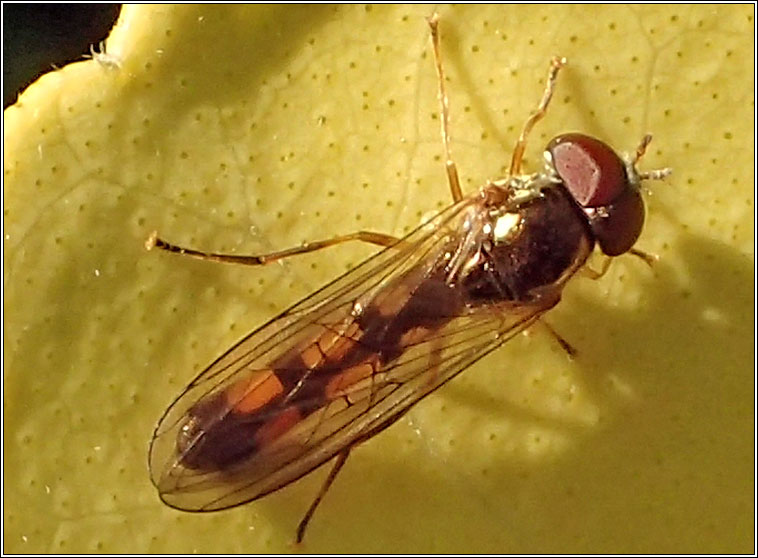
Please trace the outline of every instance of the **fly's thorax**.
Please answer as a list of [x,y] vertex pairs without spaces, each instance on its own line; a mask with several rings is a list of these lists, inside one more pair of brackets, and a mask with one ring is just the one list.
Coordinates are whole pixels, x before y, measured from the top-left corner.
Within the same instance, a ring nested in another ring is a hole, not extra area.
[[594,244],[586,218],[565,190],[548,175],[537,174],[491,182],[482,190],[480,203],[465,224],[467,230],[449,266],[449,276],[454,274],[465,293],[469,305],[476,306],[500,302],[530,302],[549,296],[558,300],[563,283],[584,263]]

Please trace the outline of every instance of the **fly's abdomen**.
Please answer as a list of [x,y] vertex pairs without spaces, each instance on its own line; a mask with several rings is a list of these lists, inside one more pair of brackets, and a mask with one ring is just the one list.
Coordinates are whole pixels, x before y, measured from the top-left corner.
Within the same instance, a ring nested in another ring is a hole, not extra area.
[[331,325],[315,325],[320,331],[314,340],[288,351],[271,363],[270,368],[247,372],[227,387],[198,401],[189,411],[185,423],[178,433],[177,448],[180,461],[186,468],[208,471],[222,471],[254,457],[259,452],[277,441],[294,427],[335,400],[342,398],[348,406],[365,399],[365,390],[379,389],[382,382],[382,369],[401,355],[408,345],[418,344],[460,312],[462,298],[458,289],[445,285],[443,272],[427,274],[407,275],[384,287],[363,308],[358,305],[351,316]]

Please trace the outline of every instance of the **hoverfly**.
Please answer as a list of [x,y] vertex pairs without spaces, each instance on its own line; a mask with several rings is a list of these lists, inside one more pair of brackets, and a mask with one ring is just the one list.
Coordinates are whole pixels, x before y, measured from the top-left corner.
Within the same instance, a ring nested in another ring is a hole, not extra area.
[[[170,244],[152,233],[145,246],[214,261],[258,265],[357,239],[385,248],[247,335],[199,374],[167,409],[154,431],[149,454],[151,477],[165,504],[186,511],[216,511],[247,503],[286,486],[334,458],[334,466],[297,528],[297,542],[302,540],[310,518],[354,448],[397,421],[412,406],[478,360],[534,324],[559,301],[566,282],[580,270],[597,278],[607,270],[611,258],[628,252],[650,262],[653,257],[633,248],[644,223],[644,205],[640,189],[641,180],[667,177],[669,169],[641,172],[635,168],[652,136],[646,136],[633,155],[622,157],[599,139],[576,133],[557,136],[546,146],[544,169],[531,175],[520,173],[527,138],[534,125],[544,116],[565,58],[552,59],[541,102],[526,122],[516,144],[507,177],[487,182],[479,191],[463,196],[450,148],[449,113],[441,56],[437,14],[428,19],[438,84],[441,130],[452,204],[403,238],[364,231],[256,257],[207,253]],[[601,270],[594,271],[585,264],[596,244],[607,257]],[[548,329],[570,354],[572,346]]]

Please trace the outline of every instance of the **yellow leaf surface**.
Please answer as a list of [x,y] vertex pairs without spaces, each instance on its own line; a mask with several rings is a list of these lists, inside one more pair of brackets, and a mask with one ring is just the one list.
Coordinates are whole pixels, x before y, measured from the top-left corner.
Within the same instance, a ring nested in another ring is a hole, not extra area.
[[[163,507],[149,481],[145,456],[155,420],[189,380],[234,341],[374,249],[348,245],[261,269],[234,268],[143,250],[144,239],[156,228],[170,241],[215,252],[260,253],[363,228],[400,235],[449,202],[441,158],[435,79],[425,21],[427,6],[126,6],[107,43],[107,55],[44,75],[5,111],[4,263],[5,309],[4,490],[5,552],[129,552],[288,552],[297,524],[327,472],[320,471],[256,503],[215,514],[186,514]],[[650,183],[648,222],[638,247],[662,257],[652,270],[635,258],[621,257],[601,281],[576,280],[549,321],[580,350],[571,363],[545,334],[518,338],[415,407],[408,417],[355,451],[312,521],[304,552],[602,552],[739,553],[753,550],[753,442],[754,26],[752,6],[561,6],[444,6],[440,11],[452,119],[453,149],[466,192],[505,172],[518,130],[540,96],[550,56],[568,57],[551,110],[530,139],[526,165],[538,169],[542,147],[556,134],[579,129],[629,151],[647,131],[655,134],[643,168],[673,167],[675,173],[663,183]]]

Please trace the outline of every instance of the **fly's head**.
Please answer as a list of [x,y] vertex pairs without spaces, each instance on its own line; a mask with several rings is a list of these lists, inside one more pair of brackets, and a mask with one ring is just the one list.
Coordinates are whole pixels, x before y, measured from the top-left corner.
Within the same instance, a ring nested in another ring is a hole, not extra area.
[[669,169],[644,173],[637,172],[636,166],[652,136],[646,136],[633,157],[623,158],[605,143],[593,137],[577,133],[569,133],[557,137],[550,141],[545,152],[549,173],[557,177],[586,216],[590,227],[603,253],[610,256],[617,256],[630,250],[641,233],[645,217],[645,208],[640,188],[642,178],[660,179],[668,175]]

